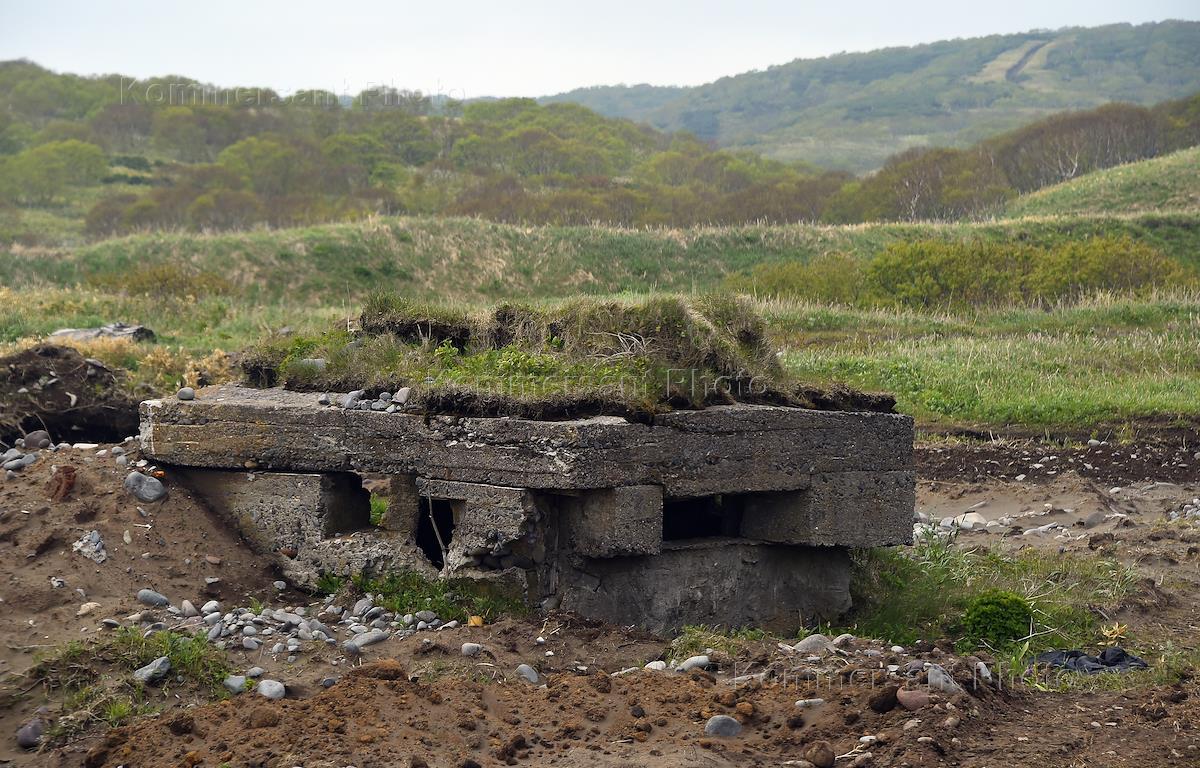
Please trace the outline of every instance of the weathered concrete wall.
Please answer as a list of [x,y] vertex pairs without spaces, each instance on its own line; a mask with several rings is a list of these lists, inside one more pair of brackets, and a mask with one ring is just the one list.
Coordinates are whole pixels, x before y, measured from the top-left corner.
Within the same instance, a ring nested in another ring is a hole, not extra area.
[[533,489],[593,489],[656,484],[669,496],[699,496],[721,493],[786,490],[805,487],[814,473],[912,470],[913,423],[909,417],[891,414],[830,412],[742,405],[663,414],[651,425],[631,423],[611,416],[552,423],[511,418],[469,418],[374,412],[317,406],[313,394],[229,387],[201,389],[195,401],[157,400],[142,403],[142,445],[156,461],[183,466],[239,468],[249,462],[274,470],[378,472]]
[[629,486],[585,492],[576,497],[564,497],[559,505],[560,539],[563,549],[587,557],[608,557],[655,554],[661,551],[663,524],[663,490],[657,486]]
[[816,619],[833,619],[850,608],[850,559],[842,548],[782,546],[727,539],[667,543],[657,556],[577,560],[559,574],[560,608],[620,624],[636,624],[652,631],[673,631],[686,624],[706,624],[730,627],[753,626],[788,634]]
[[369,494],[362,488],[360,479],[352,474],[318,474],[216,471],[180,468],[172,472],[172,476],[203,499],[210,508],[231,520],[254,549],[262,553],[274,553],[283,550],[297,551],[313,543],[340,533],[348,533],[370,525]]
[[525,489],[420,478],[416,484],[420,497],[458,501],[454,508],[455,525],[445,562],[446,572],[454,572],[462,568],[480,566],[482,559],[487,558],[498,568],[519,567],[530,568],[544,560],[545,548],[540,524],[544,515],[534,494]]
[[828,473],[815,475],[808,488],[800,491],[755,495],[748,498],[744,508],[740,532],[742,537],[789,544],[858,547],[886,546],[911,542],[912,536],[912,518],[915,501],[915,474],[910,471]]

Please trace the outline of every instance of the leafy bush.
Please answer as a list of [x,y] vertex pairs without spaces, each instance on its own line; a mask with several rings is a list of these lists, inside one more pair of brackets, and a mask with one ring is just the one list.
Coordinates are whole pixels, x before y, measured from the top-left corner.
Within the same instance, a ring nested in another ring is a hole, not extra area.
[[986,643],[996,649],[1029,635],[1033,617],[1031,606],[1023,596],[1011,591],[993,590],[978,595],[969,602],[963,616],[963,625],[967,640],[973,643]]
[[1099,237],[1067,241],[1048,248],[1010,241],[998,242],[979,240],[956,242],[928,239],[892,244],[870,261],[843,254],[826,254],[810,261],[761,264],[748,275],[731,278],[727,284],[735,290],[864,306],[887,305],[926,309],[936,309],[1044,304],[1075,300],[1103,291],[1137,295],[1155,288],[1175,288],[1196,284],[1196,274],[1148,245],[1127,237]]

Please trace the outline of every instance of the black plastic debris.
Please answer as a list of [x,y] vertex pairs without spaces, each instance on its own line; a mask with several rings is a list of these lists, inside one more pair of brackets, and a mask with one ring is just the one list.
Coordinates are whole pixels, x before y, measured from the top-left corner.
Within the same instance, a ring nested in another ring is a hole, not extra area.
[[1105,648],[1098,656],[1092,656],[1080,650],[1051,651],[1040,654],[1034,660],[1035,666],[1044,666],[1088,674],[1094,674],[1104,672],[1121,672],[1136,669],[1146,669],[1150,666],[1142,659],[1128,653],[1120,647]]

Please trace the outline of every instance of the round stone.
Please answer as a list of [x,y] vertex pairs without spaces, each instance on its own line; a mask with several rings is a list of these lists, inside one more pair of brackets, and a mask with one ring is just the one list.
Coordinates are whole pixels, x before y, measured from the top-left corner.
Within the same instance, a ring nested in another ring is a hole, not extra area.
[[717,715],[710,718],[705,725],[704,730],[707,735],[721,737],[735,737],[742,731],[742,724],[732,717],[725,715]]
[[181,387],[177,393],[177,398],[182,401],[190,401],[195,399],[195,390],[190,387]]

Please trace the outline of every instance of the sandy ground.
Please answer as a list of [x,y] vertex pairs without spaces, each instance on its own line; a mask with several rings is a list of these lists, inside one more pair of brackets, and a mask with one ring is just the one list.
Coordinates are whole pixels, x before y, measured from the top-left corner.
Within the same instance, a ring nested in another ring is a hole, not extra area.
[[[66,745],[31,753],[18,748],[12,734],[43,705],[52,719],[62,696],[29,686],[22,677],[41,651],[104,631],[98,622],[143,611],[133,595],[148,586],[177,601],[216,598],[226,605],[245,605],[251,596],[276,607],[323,604],[307,595],[275,591],[272,574],[220,520],[165,478],[172,491],[165,501],[144,505],[122,491],[124,473],[105,447],[44,454],[17,478],[0,483],[1,617],[0,764],[19,766],[457,766],[513,764],[579,766],[800,765],[824,741],[842,766],[1200,766],[1200,689],[1194,680],[1172,687],[1101,693],[1050,693],[974,684],[973,662],[932,644],[898,650],[862,639],[813,658],[766,642],[733,659],[714,652],[711,670],[682,673],[641,670],[646,662],[671,656],[666,640],[560,615],[426,633],[373,645],[355,662],[333,647],[312,648],[292,663],[262,651],[230,651],[235,670],[258,665],[289,687],[286,700],[271,703],[253,692],[211,704],[177,690],[154,692],[165,712],[109,732],[98,726]],[[1200,645],[1200,525],[1167,524],[1164,516],[1200,495],[1192,451],[1173,437],[1135,446],[1082,445],[1053,453],[1032,443],[923,446],[919,451],[918,509],[934,524],[969,512],[981,515],[980,529],[959,533],[958,544],[1111,552],[1146,576],[1141,592],[1109,618],[1133,625],[1138,637],[1169,638],[1185,649]],[[913,661],[941,664],[965,687],[959,694],[934,693],[926,705],[911,712],[888,697],[890,686],[929,692],[923,672],[904,674]],[[744,724],[736,738],[707,737],[703,723],[714,714],[730,714]],[[98,530],[109,556],[99,565],[71,550],[75,541]],[[50,501],[63,466],[75,469],[76,483],[63,500]],[[522,661],[542,672],[536,686],[513,674]],[[464,658],[459,648],[467,640],[484,646],[480,657]],[[817,708],[798,709],[796,700],[824,698]],[[75,615],[87,601],[100,605],[85,616]],[[764,680],[739,678],[766,671]],[[1062,526],[1026,534],[1052,522]]]

